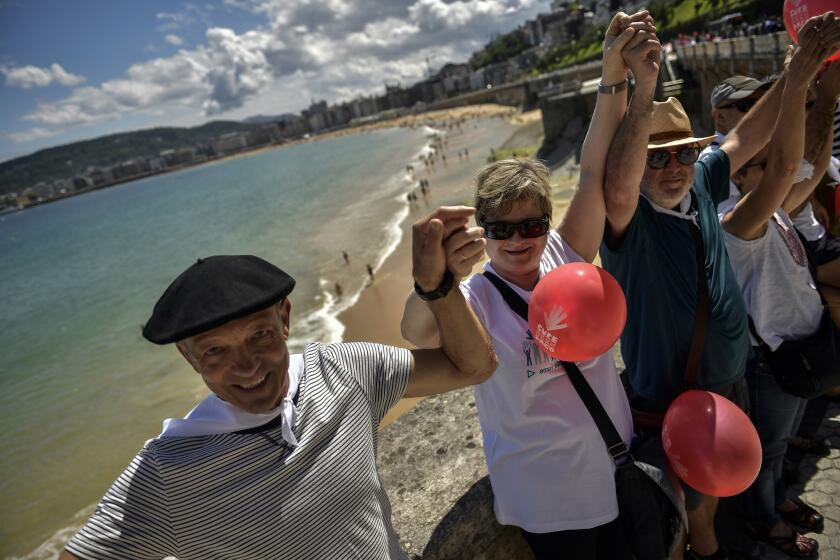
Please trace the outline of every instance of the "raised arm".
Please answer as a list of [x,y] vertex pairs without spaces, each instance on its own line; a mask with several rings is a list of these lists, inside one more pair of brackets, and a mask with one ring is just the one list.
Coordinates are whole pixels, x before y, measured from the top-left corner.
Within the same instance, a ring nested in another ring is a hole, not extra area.
[[[453,275],[453,289],[457,289],[458,283],[470,273],[474,265],[483,258],[486,241],[483,237],[483,229],[479,227],[466,227],[476,209],[466,206],[444,207],[417,223],[425,222],[434,216],[442,221],[444,229],[443,234],[446,259],[446,267]],[[404,339],[421,348],[440,348],[440,335],[435,317],[428,305],[412,290],[407,298],[401,323],[401,333]]]
[[722,226],[725,230],[742,239],[749,240],[761,237],[765,230],[767,222],[788,195],[801,162],[805,143],[805,102],[809,85],[826,55],[826,49],[822,47],[816,22],[817,18],[811,18],[800,31],[801,46],[797,47],[790,62],[787,79],[783,91],[779,121],[770,140],[765,170],[757,187],[743,196],[734,209],[723,218]]
[[810,197],[826,171],[830,160],[833,135],[833,123],[837,99],[840,94],[840,61],[833,61],[820,76],[816,89],[817,93],[814,105],[808,113],[806,123],[805,146],[804,158],[814,165],[814,172],[811,178],[794,184],[781,206],[788,214],[793,215],[794,211],[804,205]]
[[635,88],[627,111],[613,139],[608,152],[604,184],[608,240],[614,243],[620,243],[635,212],[639,200],[640,184],[646,167],[648,139],[650,135],[654,96],[659,69],[659,59],[661,47],[656,36],[640,30],[622,52],[622,56],[636,79]]
[[[764,95],[754,107],[728,135],[721,147],[726,153],[730,161],[730,168],[735,171],[744,165],[766,145],[766,139],[772,135],[780,109],[782,93],[788,74],[787,69],[768,93]],[[833,11],[820,16],[815,16],[809,20],[814,30],[818,30],[829,56],[833,51],[829,50],[837,43],[834,29],[835,19]],[[803,27],[800,31],[800,41],[804,43],[802,35]]]
[[[627,100],[626,87],[617,93],[598,93],[594,113],[582,147],[579,183],[571,201],[570,205],[557,229],[566,242],[580,255],[588,261],[594,260],[603,235],[606,212],[604,200],[604,172],[607,155],[611,142],[626,110]],[[621,12],[614,16],[605,34],[601,81],[604,86],[626,84],[627,70],[621,52],[638,31],[655,32],[652,19],[646,10],[629,16]]]
[[[410,397],[426,396],[441,393],[482,382],[490,377],[497,366],[498,362],[486,331],[465,299],[457,285],[453,285],[445,296],[425,303],[434,318],[440,341],[440,348],[413,350],[413,367],[405,396]],[[466,212],[474,209],[463,207],[444,207],[415,223],[412,230],[413,240],[413,272],[415,281],[422,292],[430,292],[441,286],[447,266],[447,251],[445,245],[445,222],[456,220]]]

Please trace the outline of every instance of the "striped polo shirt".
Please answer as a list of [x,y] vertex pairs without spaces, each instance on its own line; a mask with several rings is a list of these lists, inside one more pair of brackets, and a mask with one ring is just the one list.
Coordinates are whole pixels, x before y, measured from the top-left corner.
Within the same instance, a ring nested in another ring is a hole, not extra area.
[[833,133],[832,156],[835,157],[840,158],[840,101],[838,101],[835,111],[833,127]]
[[409,379],[412,357],[408,350],[368,343],[310,344],[304,351],[304,370],[298,397],[299,414],[293,431],[300,444],[294,449],[283,440],[280,424],[259,432],[150,439],[105,495],[88,522],[67,545],[68,550],[83,559],[161,559],[171,556],[180,560],[243,559],[406,559],[391,523],[391,507],[376,468],[377,428],[383,416],[403,395]]

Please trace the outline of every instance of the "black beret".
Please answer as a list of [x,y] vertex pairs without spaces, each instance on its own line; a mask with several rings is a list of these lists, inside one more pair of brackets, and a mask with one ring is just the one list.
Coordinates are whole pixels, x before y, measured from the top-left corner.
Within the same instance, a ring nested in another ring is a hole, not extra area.
[[277,267],[260,258],[250,255],[224,255],[201,258],[176,278],[156,303],[151,316],[143,328],[143,337],[156,344],[168,344],[202,333],[228,322],[262,310],[282,300],[291,293],[295,283],[293,278]]

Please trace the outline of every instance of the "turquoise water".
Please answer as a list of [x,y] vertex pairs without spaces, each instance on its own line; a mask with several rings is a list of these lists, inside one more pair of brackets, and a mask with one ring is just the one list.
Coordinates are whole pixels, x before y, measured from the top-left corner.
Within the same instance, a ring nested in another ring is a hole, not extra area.
[[[408,210],[405,193],[417,185],[404,173],[407,162],[422,170],[416,158],[428,140],[423,130],[390,129],[368,134],[311,143],[212,164],[90,193],[0,217],[0,331],[3,337],[0,368],[0,557],[54,558],[64,542],[88,516],[96,502],[145,441],[159,433],[163,418],[183,416],[206,392],[202,382],[171,346],[159,347],[142,340],[140,330],[158,296],[174,277],[199,257],[214,254],[254,253],[284,268],[298,280],[292,299],[292,350],[311,340],[338,341],[343,331],[335,316],[354,302],[367,280],[365,263],[377,268],[399,242]],[[463,139],[478,166],[478,155],[504,140],[511,126],[491,119]],[[339,301],[332,296],[334,282],[341,282],[345,296]],[[463,181],[469,181],[472,171],[463,166]],[[350,254],[350,265],[343,263],[341,249]]]
[[[3,451],[0,461],[0,540],[3,555],[27,553],[98,498],[146,438],[156,435],[163,417],[182,416],[205,391],[199,377],[188,369],[172,347],[157,347],[142,340],[140,330],[159,294],[179,272],[203,255],[253,253],[281,266],[299,280],[293,296],[293,349],[306,340],[339,340],[341,327],[333,318],[339,307],[324,289],[339,279],[348,294],[362,287],[366,262],[375,267],[400,235],[398,221],[405,213],[404,193],[414,185],[404,176],[404,166],[427,142],[421,131],[394,129],[371,134],[308,144],[214,164],[91,193],[3,217],[0,226],[0,298],[4,303],[0,326],[4,341],[0,364],[0,439]],[[340,250],[350,253],[351,266],[344,265]]]

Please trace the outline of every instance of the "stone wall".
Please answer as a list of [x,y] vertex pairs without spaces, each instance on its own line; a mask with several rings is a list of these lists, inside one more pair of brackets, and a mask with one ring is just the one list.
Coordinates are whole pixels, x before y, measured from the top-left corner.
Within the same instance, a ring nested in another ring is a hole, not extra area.
[[[710,134],[713,130],[709,101],[713,87],[727,77],[738,74],[761,78],[782,70],[786,47],[791,42],[786,32],[676,47],[663,62],[657,94],[657,100],[664,100],[670,93],[677,96],[690,116],[697,134]],[[561,142],[573,142],[582,143],[586,126],[594,110],[597,78],[600,74],[600,62],[589,62],[529,80],[527,99],[535,99],[543,114],[544,134],[544,145],[540,152],[541,157],[550,152]]]
[[525,105],[527,94],[527,87],[525,81],[519,81],[508,84],[497,86],[482,90],[468,93],[432,103],[427,106],[427,110],[439,110],[470,105],[492,103],[517,107]]
[[492,508],[493,499],[484,459],[481,435],[472,388],[427,398],[381,432],[379,443],[379,471],[393,507],[393,523],[405,551],[424,560],[464,559],[477,560],[532,560],[533,556],[517,529],[501,526],[495,520]]
[[782,69],[785,52],[790,40],[786,32],[732,39],[713,43],[704,43],[676,48],[676,65],[681,78],[685,81],[685,100],[681,99],[686,109],[693,117],[693,122],[698,133],[711,133],[714,129],[710,113],[710,101],[711,92],[715,85],[727,77],[739,74],[761,79]]

